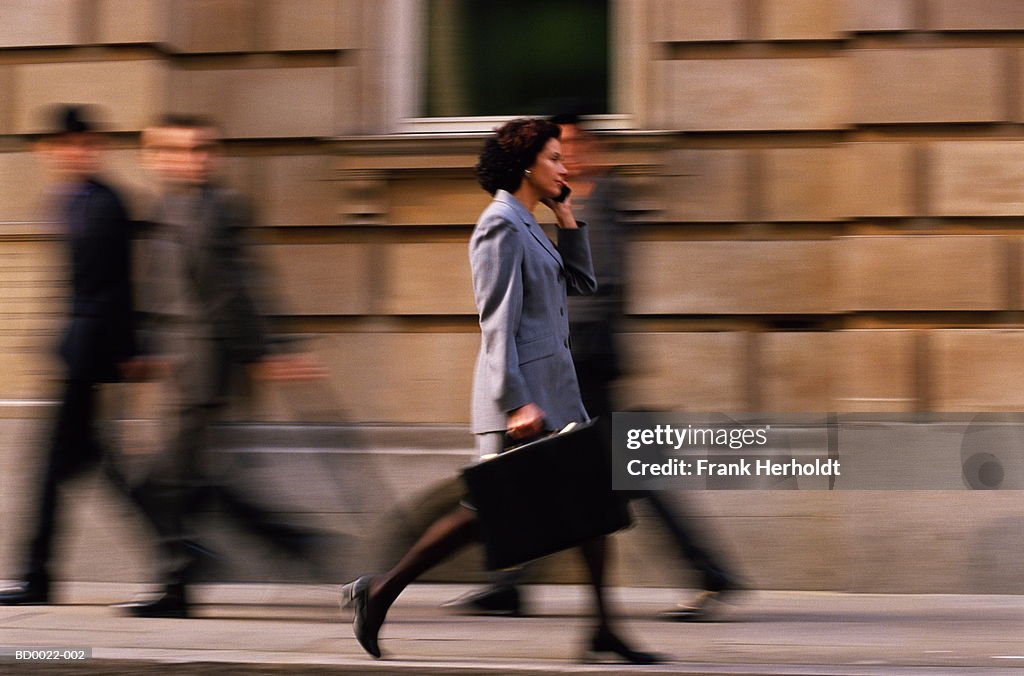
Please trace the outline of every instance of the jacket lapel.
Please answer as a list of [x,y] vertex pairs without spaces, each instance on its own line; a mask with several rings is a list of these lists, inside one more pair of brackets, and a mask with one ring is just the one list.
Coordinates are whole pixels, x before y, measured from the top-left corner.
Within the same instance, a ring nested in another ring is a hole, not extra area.
[[562,258],[553,244],[541,227],[535,221],[526,223],[528,231],[555,260],[560,267],[564,267]]
[[563,261],[559,253],[536,220],[515,197],[503,190],[499,190],[495,196],[496,200],[504,203],[512,208],[526,227],[531,236],[535,239],[548,254],[552,256],[559,266],[564,268]]

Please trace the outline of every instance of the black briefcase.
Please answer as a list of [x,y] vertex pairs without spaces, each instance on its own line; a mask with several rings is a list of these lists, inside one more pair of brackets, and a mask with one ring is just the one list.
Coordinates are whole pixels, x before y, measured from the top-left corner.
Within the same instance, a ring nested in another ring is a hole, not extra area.
[[544,556],[579,545],[598,536],[609,534],[629,526],[631,522],[626,503],[621,494],[612,490],[610,448],[598,425],[591,421],[510,449],[501,454],[464,469],[462,474],[471,502],[478,512],[486,554],[486,566],[492,570],[513,567]]

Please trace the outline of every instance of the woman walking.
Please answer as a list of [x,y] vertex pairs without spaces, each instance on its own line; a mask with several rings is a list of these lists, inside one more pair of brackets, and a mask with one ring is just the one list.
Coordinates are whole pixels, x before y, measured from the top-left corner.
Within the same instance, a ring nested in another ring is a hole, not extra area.
[[[574,219],[567,187],[557,125],[542,119],[517,119],[503,125],[487,141],[476,166],[479,184],[495,198],[478,219],[469,244],[474,293],[482,334],[472,393],[472,427],[480,454],[501,453],[506,436],[521,441],[587,418],[570,352],[566,294],[590,294],[596,290],[586,227]],[[472,505],[464,504],[434,523],[393,569],[381,574],[363,576],[342,588],[342,601],[355,607],[354,632],[361,646],[374,657],[380,657],[378,634],[391,605],[409,583],[465,545],[479,539],[477,517]],[[600,537],[581,546],[595,600],[597,622],[588,647],[591,654],[612,655],[637,665],[656,662],[655,656],[629,648],[613,631],[604,591],[605,537]],[[558,245],[552,244],[531,213],[540,202],[553,211],[558,227]]]

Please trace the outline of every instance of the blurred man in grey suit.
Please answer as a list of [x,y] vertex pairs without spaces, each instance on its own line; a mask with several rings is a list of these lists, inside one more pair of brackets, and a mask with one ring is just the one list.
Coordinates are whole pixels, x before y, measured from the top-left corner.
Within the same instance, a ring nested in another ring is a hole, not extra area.
[[252,263],[245,258],[243,232],[253,221],[243,196],[217,185],[215,177],[219,156],[219,132],[215,124],[196,118],[170,117],[144,133],[144,153],[150,167],[159,175],[163,188],[148,241],[149,251],[145,266],[147,306],[154,313],[153,343],[161,346],[178,391],[177,429],[171,445],[158,455],[146,478],[133,492],[160,537],[164,592],[155,599],[123,604],[133,615],[147,617],[185,617],[188,613],[186,586],[197,550],[189,534],[190,522],[202,503],[213,497],[248,530],[299,554],[309,543],[306,532],[275,521],[266,509],[249,501],[217,474],[205,449],[210,426],[223,411],[240,375],[266,379],[297,379],[319,376],[319,369],[308,356],[278,351],[253,300]]

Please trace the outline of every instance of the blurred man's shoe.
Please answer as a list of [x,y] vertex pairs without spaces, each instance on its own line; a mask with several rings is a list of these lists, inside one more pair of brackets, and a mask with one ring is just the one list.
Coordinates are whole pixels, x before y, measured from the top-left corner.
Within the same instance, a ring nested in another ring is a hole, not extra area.
[[661,618],[669,621],[692,622],[709,621],[713,617],[717,605],[727,597],[743,588],[735,577],[721,569],[711,569],[705,573],[704,588],[689,604],[681,603],[675,608],[660,613]]
[[610,659],[623,663],[641,665],[652,665],[664,662],[665,658],[658,654],[641,651],[630,648],[625,642],[613,633],[606,627],[600,627],[596,631],[588,647],[584,653],[582,661],[586,663],[603,663]]
[[710,592],[705,590],[698,593],[694,600],[688,604],[680,603],[677,607],[661,612],[659,617],[665,620],[683,622],[694,622],[709,621],[714,613],[714,607],[719,600],[717,592]]
[[494,585],[481,590],[474,591],[443,603],[442,607],[462,614],[494,616],[520,616],[522,612],[520,597],[517,587],[509,585]]
[[727,595],[740,590],[744,587],[739,579],[729,572],[719,568],[712,568],[704,572],[704,589],[711,592],[716,592],[723,595]]
[[118,608],[123,609],[133,616],[143,618],[189,618],[189,608],[186,598],[184,585],[175,584],[167,586],[162,594],[153,599],[129,602],[115,605]]
[[15,586],[0,591],[0,605],[45,605],[50,603],[48,582],[28,580]]

